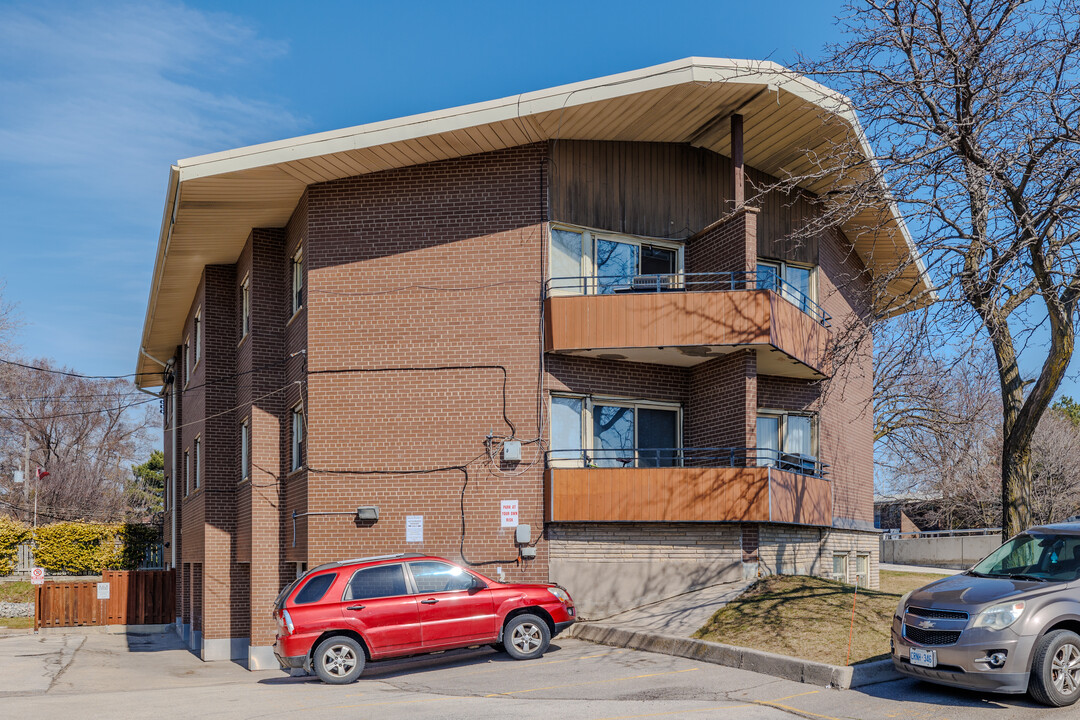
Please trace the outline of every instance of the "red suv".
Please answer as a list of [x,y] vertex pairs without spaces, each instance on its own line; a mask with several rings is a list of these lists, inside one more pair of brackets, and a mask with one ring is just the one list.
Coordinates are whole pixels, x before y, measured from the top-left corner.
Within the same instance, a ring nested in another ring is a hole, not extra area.
[[487,644],[523,660],[542,656],[552,638],[575,621],[575,607],[569,595],[558,586],[541,584],[502,584],[439,557],[399,554],[330,563],[313,568],[284,589],[277,598],[274,613],[278,628],[274,651],[283,669],[300,668],[314,672],[326,683],[343,684],[357,680],[367,661]]

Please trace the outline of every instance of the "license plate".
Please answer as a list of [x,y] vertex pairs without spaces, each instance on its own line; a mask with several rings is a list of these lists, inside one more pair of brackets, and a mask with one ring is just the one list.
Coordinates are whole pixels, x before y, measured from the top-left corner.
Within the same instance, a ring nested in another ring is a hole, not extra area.
[[934,650],[924,650],[913,648],[910,651],[910,662],[912,665],[932,668],[936,666],[936,655]]

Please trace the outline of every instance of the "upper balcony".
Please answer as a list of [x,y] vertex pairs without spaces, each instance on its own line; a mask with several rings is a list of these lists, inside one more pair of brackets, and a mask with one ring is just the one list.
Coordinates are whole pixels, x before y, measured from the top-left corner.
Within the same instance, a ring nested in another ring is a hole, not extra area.
[[824,526],[832,524],[832,488],[823,464],[803,456],[792,456],[765,449],[728,448],[722,449],[700,449],[680,448],[675,450],[549,451],[545,480],[545,509],[548,522],[772,522]]
[[825,350],[829,334],[829,316],[811,298],[770,273],[733,272],[725,273],[685,273],[623,277],[585,277],[553,278],[547,282],[545,302],[545,351],[689,367],[738,349],[756,349],[758,373],[815,379],[827,377]]

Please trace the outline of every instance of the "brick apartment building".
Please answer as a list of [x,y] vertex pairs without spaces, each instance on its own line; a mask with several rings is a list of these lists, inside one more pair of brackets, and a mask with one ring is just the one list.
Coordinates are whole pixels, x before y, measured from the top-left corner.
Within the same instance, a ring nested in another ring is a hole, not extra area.
[[[870,359],[844,377],[842,392],[824,392],[830,372],[825,352],[837,327],[866,315],[866,278],[912,259],[911,243],[898,217],[871,234],[849,226],[794,240],[792,231],[813,207],[804,200],[772,194],[749,206],[746,185],[806,164],[801,148],[859,128],[853,116],[831,91],[769,63],[696,58],[501,100],[193,158],[172,167],[137,369],[144,387],[160,387],[165,403],[168,556],[179,577],[177,627],[204,659],[246,658],[251,668],[273,666],[273,598],[299,571],[329,560],[399,551],[440,554],[506,580],[557,581],[570,589],[586,615],[605,613],[722,580],[765,572],[810,573],[876,584],[877,535],[873,531]],[[917,263],[889,287],[898,299],[927,288]],[[517,542],[514,522],[531,526],[527,543]]]

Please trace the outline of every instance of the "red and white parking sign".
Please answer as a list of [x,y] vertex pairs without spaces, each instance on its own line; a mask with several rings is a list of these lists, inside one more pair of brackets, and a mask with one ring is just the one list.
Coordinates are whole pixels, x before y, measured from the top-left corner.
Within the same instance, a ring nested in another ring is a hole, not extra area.
[[518,521],[519,517],[518,500],[503,500],[500,505],[501,527],[517,527],[519,523]]
[[45,577],[44,569],[40,567],[33,567],[30,572],[30,579],[32,584],[37,585],[43,584]]

